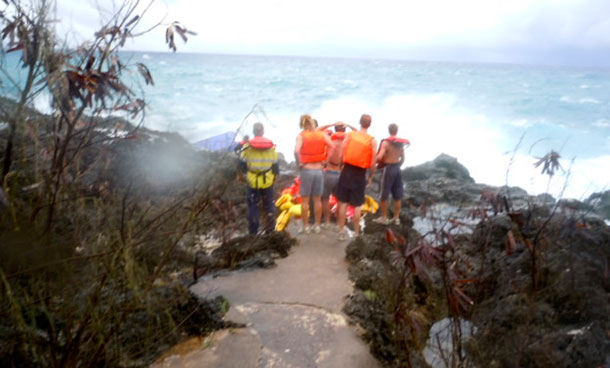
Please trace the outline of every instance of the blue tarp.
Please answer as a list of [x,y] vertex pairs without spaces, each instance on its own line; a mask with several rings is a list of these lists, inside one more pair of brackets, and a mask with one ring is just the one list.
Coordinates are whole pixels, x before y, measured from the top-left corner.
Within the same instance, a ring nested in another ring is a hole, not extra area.
[[216,136],[201,140],[192,144],[199,148],[204,149],[211,151],[232,151],[236,144],[234,141],[235,136],[235,132],[227,132]]

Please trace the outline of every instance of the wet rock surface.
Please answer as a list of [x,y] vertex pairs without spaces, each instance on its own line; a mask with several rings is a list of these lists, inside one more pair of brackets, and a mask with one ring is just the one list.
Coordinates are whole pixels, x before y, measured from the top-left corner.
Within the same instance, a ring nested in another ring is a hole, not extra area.
[[591,206],[598,215],[603,218],[610,220],[610,190],[600,193],[594,193],[584,202]]
[[477,306],[473,310],[472,320],[476,325],[478,330],[471,341],[469,348],[477,363],[490,362],[492,366],[506,366],[517,362],[522,366],[549,367],[580,367],[603,366],[610,363],[610,280],[608,270],[610,259],[610,232],[604,224],[591,225],[587,228],[566,229],[571,219],[559,218],[548,225],[551,232],[564,234],[541,246],[538,254],[539,270],[536,288],[532,287],[532,258],[527,249],[522,249],[511,255],[501,252],[489,252],[487,264],[490,268],[481,276],[481,283],[489,286],[484,289]]
[[[23,221],[21,229],[16,225],[32,211],[34,218],[49,191],[47,176],[52,152],[43,148],[53,147],[60,134],[48,116],[26,107],[25,120],[17,131],[10,177],[0,188],[1,241],[0,254],[3,274],[10,278],[18,302],[5,298],[0,301],[0,361],[11,366],[59,366],[63,355],[75,365],[145,367],[164,350],[190,335],[207,335],[213,331],[237,326],[223,319],[230,303],[221,296],[197,298],[185,287],[197,272],[215,272],[222,269],[272,267],[277,257],[286,257],[294,241],[280,234],[256,238],[241,236],[246,228],[246,187],[236,180],[237,157],[231,152],[209,152],[198,150],[178,134],[151,130],[118,117],[92,117],[84,115],[75,126],[74,135],[84,139],[68,141],[68,152],[78,152],[62,183],[68,190],[58,197],[66,206],[57,209],[55,232],[36,233],[35,222]],[[201,269],[192,271],[200,235],[209,233],[226,245],[212,254],[204,253]],[[16,105],[14,101],[0,97],[0,117],[8,122]],[[0,123],[0,145],[5,148],[9,135],[8,123]],[[282,176],[277,180],[280,185],[293,177]],[[112,239],[119,231],[123,240],[116,243]],[[185,221],[193,215],[198,218],[186,226]],[[70,264],[74,269],[65,271],[62,264]],[[283,168],[291,169],[282,161]]]
[[278,258],[283,258],[288,256],[290,248],[296,244],[296,240],[291,238],[286,232],[274,232],[268,235],[256,236],[247,235],[235,238],[230,240],[213,251],[208,255],[202,254],[197,256],[194,272],[197,278],[209,274],[223,270],[234,269],[268,268],[276,265],[274,260]]
[[[392,247],[386,243],[385,234],[386,227],[382,228],[367,225],[367,235],[357,238],[349,244],[346,250],[346,258],[350,262],[349,275],[355,286],[353,294],[347,299],[343,310],[351,319],[365,330],[364,338],[369,344],[372,352],[385,366],[392,367],[410,366],[415,367],[426,367],[426,363],[417,348],[422,342],[406,336],[404,331],[405,325],[398,321],[395,314],[401,297],[398,292],[401,287],[401,280],[404,275],[401,268],[392,265]],[[432,298],[414,293],[408,297],[422,314],[426,314],[430,319],[435,313]],[[396,232],[400,232],[402,228],[391,226]],[[417,301],[413,300],[416,296],[420,297]]]
[[[350,264],[350,277],[357,287],[346,303],[344,311],[366,331],[364,336],[376,357],[389,366],[450,366],[458,362],[471,362],[476,366],[587,367],[610,366],[610,231],[607,225],[607,193],[597,193],[583,203],[572,200],[557,201],[548,194],[531,196],[519,188],[498,188],[474,183],[464,168],[454,159],[443,155],[432,162],[404,170],[405,194],[400,226],[384,226],[367,221],[364,235],[347,246],[346,257]],[[443,291],[441,274],[432,266],[429,279],[407,272],[395,255],[396,245],[389,241],[388,229],[405,240],[405,246],[413,251],[423,239],[433,239],[444,232],[452,235],[437,244],[447,250],[444,259],[462,282],[454,282],[473,302],[468,308],[460,308],[460,324],[467,323],[469,334],[462,342],[461,356],[457,359],[449,350],[432,357],[421,355],[425,339],[434,340],[429,330],[433,323],[454,315],[451,300]],[[409,312],[401,316],[401,302]],[[406,282],[400,283],[406,273]]]
[[[336,232],[326,229],[319,234],[299,235],[297,239],[299,244],[291,249],[288,257],[275,260],[278,266],[271,269],[261,269],[210,274],[201,278],[191,289],[199,297],[212,298],[222,295],[230,301],[231,307],[224,319],[244,324],[244,328],[219,331],[211,335],[206,347],[199,346],[186,354],[169,356],[156,363],[154,367],[182,367],[188,365],[214,367],[340,367],[370,368],[379,366],[353,326],[349,325],[345,315],[341,311],[345,298],[352,290],[352,284],[348,281],[347,268],[344,258],[346,244],[337,242]],[[297,230],[293,223],[289,231]]]

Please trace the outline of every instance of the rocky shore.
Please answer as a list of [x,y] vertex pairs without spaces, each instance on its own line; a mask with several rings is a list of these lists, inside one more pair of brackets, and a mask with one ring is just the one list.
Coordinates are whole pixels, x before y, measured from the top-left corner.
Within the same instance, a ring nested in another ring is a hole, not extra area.
[[[343,309],[353,323],[360,325],[373,354],[387,367],[446,367],[464,363],[478,366],[585,367],[610,365],[610,232],[607,214],[608,192],[595,194],[585,201],[557,200],[546,194],[531,196],[518,187],[500,188],[474,182],[467,170],[453,157],[441,155],[433,161],[403,170],[406,189],[400,226],[382,226],[371,221],[374,217],[366,217],[364,235],[351,241],[346,250],[346,259],[350,265],[349,274],[355,286]],[[282,183],[290,183],[295,174],[285,165]],[[221,265],[223,257],[215,257],[213,252],[206,261]],[[245,267],[254,264],[266,267],[256,255]]]
[[[199,300],[188,293],[186,287],[200,278],[231,270],[273,266],[275,259],[288,256],[295,241],[285,233],[255,238],[246,236],[246,202],[244,186],[236,181],[236,157],[231,153],[198,151],[179,135],[148,130],[117,118],[98,119],[78,128],[90,137],[88,145],[74,146],[80,153],[62,179],[63,200],[58,207],[52,232],[45,232],[40,210],[48,197],[49,183],[44,182],[49,153],[41,148],[52,142],[54,135],[44,115],[30,111],[29,125],[18,132],[18,148],[13,168],[0,193],[0,218],[2,271],[11,286],[11,298],[0,301],[0,358],[18,365],[46,365],[62,350],[69,359],[145,367],[163,350],[190,335],[202,334],[232,325],[222,317],[231,306],[221,298]],[[476,183],[457,159],[444,155],[420,166],[403,168],[406,189],[400,226],[380,226],[367,216],[363,235],[350,243],[345,251],[355,289],[343,309],[353,322],[360,325],[375,357],[389,367],[439,367],[470,363],[476,366],[589,367],[610,366],[610,191],[594,194],[584,201],[556,199],[547,194],[531,196],[518,187],[498,188]],[[294,167],[282,160],[277,192],[290,185],[297,173]],[[88,340],[80,341],[79,326],[87,326]],[[6,144],[6,130],[0,124],[0,147]],[[11,101],[0,100],[1,110],[10,113]],[[100,336],[113,336],[101,349],[97,346]]]
[[[400,226],[382,227],[367,220],[364,235],[351,243],[347,250],[347,259],[350,263],[350,275],[355,284],[355,291],[343,310],[366,329],[365,336],[376,356],[390,367],[445,367],[468,363],[483,367],[598,367],[610,365],[610,230],[607,217],[608,193],[594,194],[584,202],[555,200],[548,195],[530,196],[520,188],[497,188],[475,183],[466,169],[452,157],[441,155],[433,161],[403,170],[406,192]],[[430,254],[422,253],[428,244],[439,250]]]

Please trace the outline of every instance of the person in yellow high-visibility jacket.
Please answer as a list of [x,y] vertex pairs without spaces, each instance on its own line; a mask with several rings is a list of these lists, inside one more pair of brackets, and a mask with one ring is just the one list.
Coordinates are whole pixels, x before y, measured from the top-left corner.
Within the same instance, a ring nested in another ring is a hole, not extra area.
[[240,164],[239,179],[243,182],[243,173],[247,171],[247,195],[248,211],[249,233],[255,235],[258,233],[260,212],[258,204],[261,199],[263,203],[265,222],[265,232],[268,233],[274,230],[275,224],[274,213],[275,213],[273,184],[279,172],[278,157],[274,144],[270,139],[263,137],[264,131],[264,127],[262,123],[255,123],[253,127],[254,138],[250,139],[245,145],[240,155]]

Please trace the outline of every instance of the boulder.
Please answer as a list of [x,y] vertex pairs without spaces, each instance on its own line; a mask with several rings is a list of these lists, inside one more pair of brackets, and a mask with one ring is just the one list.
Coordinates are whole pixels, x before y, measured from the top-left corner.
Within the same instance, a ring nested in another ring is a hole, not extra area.
[[469,172],[464,166],[459,163],[457,159],[445,154],[441,154],[432,161],[413,167],[406,168],[402,172],[403,181],[408,182],[426,180],[433,178],[440,178],[457,180],[463,182],[474,183],[474,180],[470,176]]
[[597,214],[604,219],[610,220],[610,190],[607,191],[595,193],[590,196],[585,202],[591,206],[594,210],[596,214]]

